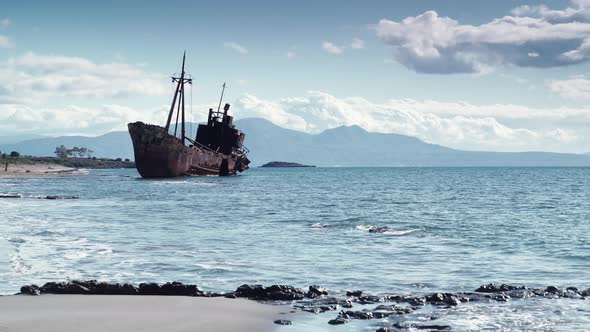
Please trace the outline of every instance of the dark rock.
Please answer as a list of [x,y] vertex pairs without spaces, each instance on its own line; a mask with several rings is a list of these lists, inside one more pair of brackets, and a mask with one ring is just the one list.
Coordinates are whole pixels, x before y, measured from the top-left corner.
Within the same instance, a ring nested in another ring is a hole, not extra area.
[[378,317],[382,311],[386,314],[385,316],[381,315],[384,317],[389,316],[394,314],[398,315],[402,315],[407,314],[412,312],[414,311],[410,308],[403,308],[399,306],[395,305],[380,305],[372,310],[373,314],[376,318],[382,318],[382,317]]
[[576,287],[567,287],[566,290],[571,291],[577,293],[579,293],[579,289]]
[[139,289],[133,285],[129,284],[121,284],[117,283],[113,284],[104,282],[96,283],[93,284],[89,282],[85,282],[86,286],[91,290],[93,294],[110,295],[139,295]]
[[195,285],[188,284],[184,284],[180,282],[168,282],[160,287],[160,295],[179,296],[205,296],[205,294],[202,289],[201,289]]
[[412,327],[416,328],[417,329],[424,330],[437,331],[450,330],[451,328],[450,326],[442,325],[413,325]]
[[349,297],[358,297],[362,296],[362,292],[361,290],[357,290],[355,291],[350,291],[346,292],[346,296]]
[[390,229],[386,226],[382,227],[370,227],[369,229],[369,233],[384,233],[388,231]]
[[53,195],[49,195],[47,196],[43,196],[38,198],[42,198],[50,200],[62,200],[62,199],[66,200],[79,199],[79,197],[77,196],[61,196]]
[[545,292],[552,294],[560,294],[563,292],[560,289],[554,286],[548,286],[545,290]]
[[505,293],[502,293],[495,295],[493,299],[496,301],[501,302],[505,302],[509,301],[511,297],[507,294]]
[[516,286],[503,284],[499,285],[493,284],[489,283],[491,284],[480,286],[477,290],[476,288],[475,292],[486,293],[505,292],[515,290],[526,289],[526,287],[524,286]]
[[339,310],[340,308],[340,307],[337,303],[336,305],[332,305],[322,306],[319,307],[321,311],[321,312],[334,311]]
[[237,297],[235,293],[234,292],[230,292],[225,294],[224,295],[225,298],[229,298],[236,299]]
[[378,329],[377,328],[376,332],[392,332],[393,330],[389,328],[386,327],[382,327]]
[[70,282],[48,282],[40,288],[40,293],[55,294],[91,294],[91,292],[88,288],[78,284]]
[[286,285],[273,285],[265,289],[267,292],[266,296],[268,300],[290,301],[303,299],[306,295],[302,289]]
[[315,285],[311,285],[306,295],[306,297],[310,298],[314,298],[319,297],[324,295],[328,295],[328,292],[324,289],[326,288]]
[[348,323],[348,320],[344,318],[340,317],[338,317],[338,318],[330,320],[328,323],[328,324],[333,325],[340,325]]
[[288,320],[278,319],[280,320],[275,320],[274,323],[280,325],[291,325],[293,324],[292,321]]
[[34,285],[28,285],[21,287],[20,292],[20,294],[31,295],[36,296],[41,294],[40,290],[38,286],[33,284]]
[[426,304],[426,298],[422,297],[414,297],[412,298],[407,299],[407,300],[408,303],[413,306],[422,306]]
[[354,300],[353,301],[358,303],[361,304],[372,304],[376,303],[383,302],[384,299],[380,297],[376,296],[368,295],[364,295],[366,296],[361,296]]
[[373,311],[394,311],[398,309],[399,307],[395,305],[380,305],[373,309]]
[[160,293],[160,286],[156,283],[140,283],[139,286],[139,294],[142,295],[159,295]]
[[344,308],[351,308],[353,307],[352,302],[353,301],[347,300],[345,302],[340,305]]
[[370,311],[358,311],[342,310],[340,313],[340,317],[348,319],[349,318],[364,320],[372,319],[374,314]]
[[433,305],[444,305],[455,306],[461,303],[461,302],[457,296],[453,294],[449,293],[435,293],[425,298],[426,302]]
[[234,294],[238,297],[244,297],[259,300],[284,301],[304,300],[305,294],[302,289],[284,285],[273,285],[269,287],[265,287],[261,285],[243,285],[237,288]]
[[248,298],[261,298],[264,296],[265,292],[265,287],[261,285],[257,284],[253,285],[244,284],[244,285],[239,286],[234,293],[237,297]]

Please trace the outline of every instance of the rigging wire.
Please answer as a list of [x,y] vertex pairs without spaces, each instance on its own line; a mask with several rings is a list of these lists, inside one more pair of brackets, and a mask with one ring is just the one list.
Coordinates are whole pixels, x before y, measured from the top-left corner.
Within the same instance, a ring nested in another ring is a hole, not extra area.
[[194,123],[193,112],[193,84],[190,84],[190,124],[189,131],[191,140],[192,139],[196,139],[194,135],[193,134],[193,127]]

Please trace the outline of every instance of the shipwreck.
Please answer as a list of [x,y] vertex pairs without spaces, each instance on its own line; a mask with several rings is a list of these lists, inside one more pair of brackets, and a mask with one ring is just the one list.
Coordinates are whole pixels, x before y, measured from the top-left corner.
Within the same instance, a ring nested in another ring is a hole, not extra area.
[[[172,77],[172,81],[177,84],[165,127],[139,122],[128,123],[128,128],[133,143],[136,167],[140,175],[145,178],[165,178],[170,177],[214,175],[219,176],[231,176],[248,169],[250,161],[247,156],[248,151],[243,144],[246,135],[233,125],[233,117],[227,114],[231,105],[227,104],[221,109],[225,87],[224,82],[220,100],[216,111],[209,109],[207,123],[198,125],[196,137],[187,137],[185,117],[185,84],[192,84],[192,79],[190,75],[185,73],[186,52],[183,56],[181,73]],[[173,132],[171,127],[173,118],[175,119]]]

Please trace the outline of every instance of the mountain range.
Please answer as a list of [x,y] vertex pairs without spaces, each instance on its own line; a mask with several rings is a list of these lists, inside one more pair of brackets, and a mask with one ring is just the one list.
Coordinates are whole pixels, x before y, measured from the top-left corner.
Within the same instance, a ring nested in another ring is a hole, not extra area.
[[[425,142],[417,138],[398,134],[371,133],[357,126],[343,126],[326,130],[319,134],[310,134],[283,128],[263,119],[249,118],[236,121],[236,126],[246,133],[246,145],[251,151],[249,155],[253,166],[258,166],[270,161],[285,161],[322,166],[340,166],[344,167],[363,166],[543,166],[590,166],[590,155],[542,152],[497,152],[463,151]],[[64,145],[70,148],[76,146],[91,149],[96,157],[120,158],[133,158],[133,150],[131,141],[127,132],[118,131],[95,137],[76,136],[46,137],[27,139],[17,143],[4,144],[0,140],[0,151],[6,152],[17,151],[24,155],[51,156],[56,146]]]

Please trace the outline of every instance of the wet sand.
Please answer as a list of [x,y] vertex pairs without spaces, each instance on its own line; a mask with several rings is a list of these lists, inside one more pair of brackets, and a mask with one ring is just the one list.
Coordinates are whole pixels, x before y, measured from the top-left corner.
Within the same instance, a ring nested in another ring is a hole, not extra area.
[[275,319],[288,319],[284,313],[289,308],[263,304],[243,299],[209,298],[178,296],[166,296],[64,295],[19,296],[0,296],[0,332],[37,331],[53,332],[100,331],[119,332],[142,331],[192,331],[273,331],[279,326],[273,323]]

